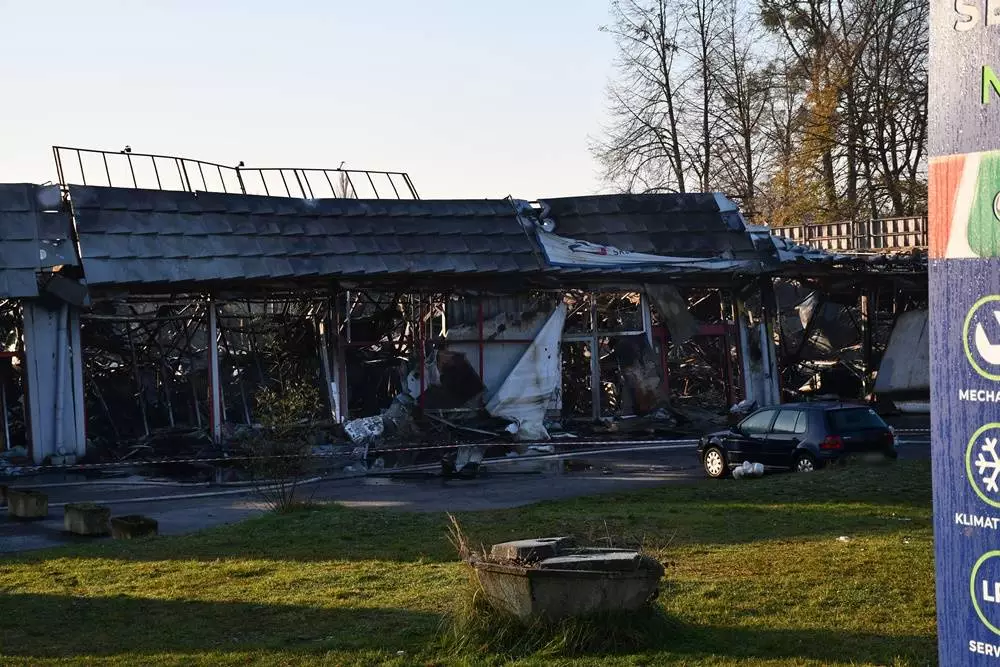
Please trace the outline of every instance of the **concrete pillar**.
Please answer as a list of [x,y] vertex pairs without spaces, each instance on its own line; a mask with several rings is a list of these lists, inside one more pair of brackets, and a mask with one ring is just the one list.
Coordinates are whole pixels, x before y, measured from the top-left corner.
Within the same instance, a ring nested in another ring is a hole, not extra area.
[[776,316],[777,311],[770,279],[759,282],[761,307],[756,316],[748,307],[744,298],[738,294],[735,299],[736,321],[742,375],[746,399],[755,401],[760,408],[780,403],[780,387],[777,363],[777,351],[774,337]]
[[737,297],[734,301],[739,353],[745,400],[760,402],[757,393],[757,387],[760,382],[759,371],[759,361],[755,359],[756,353],[751,353],[751,349],[757,350],[753,345],[750,327],[750,315],[743,300]]
[[23,318],[27,393],[29,413],[32,457],[36,464],[41,464],[49,456],[61,454],[81,456],[86,454],[85,421],[83,411],[83,368],[79,329],[79,309],[64,303],[41,301],[24,301],[23,306]]
[[776,295],[773,288],[773,280],[769,277],[764,277],[759,281],[762,307],[761,331],[760,342],[763,362],[764,382],[763,392],[764,398],[764,405],[776,405],[781,403],[780,380],[777,359],[777,344],[775,337],[779,312]]

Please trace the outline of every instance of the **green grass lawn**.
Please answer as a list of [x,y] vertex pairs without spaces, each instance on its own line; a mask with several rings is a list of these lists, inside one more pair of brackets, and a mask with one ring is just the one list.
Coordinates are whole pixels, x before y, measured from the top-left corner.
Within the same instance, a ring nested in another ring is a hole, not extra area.
[[[447,516],[328,507],[260,518],[191,536],[56,549],[0,560],[0,661],[4,664],[296,664],[369,665],[508,664],[508,658],[475,649],[453,655],[437,640],[443,619],[465,594],[469,576],[447,539]],[[670,623],[648,648],[636,654],[518,656],[518,664],[633,665],[928,665],[936,662],[929,462],[901,461],[886,467],[852,467],[804,475],[786,474],[745,481],[708,481],[638,492],[547,503],[511,510],[457,515],[473,545],[534,536],[573,534],[585,541],[639,544],[669,564],[660,603]]]

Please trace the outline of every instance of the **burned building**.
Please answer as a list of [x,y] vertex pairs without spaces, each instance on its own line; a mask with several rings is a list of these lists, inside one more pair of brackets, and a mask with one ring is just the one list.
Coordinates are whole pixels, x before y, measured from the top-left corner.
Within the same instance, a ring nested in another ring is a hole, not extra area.
[[[465,436],[531,442],[548,439],[551,430],[635,417],[672,429],[747,399],[761,406],[780,402],[813,380],[805,369],[820,331],[836,338],[836,330],[819,315],[804,317],[798,331],[789,329],[788,303],[803,311],[812,294],[839,294],[842,299],[919,290],[922,266],[918,260],[880,266],[867,259],[808,250],[746,223],[735,204],[719,194],[607,195],[545,199],[422,200],[406,174],[333,170],[250,169],[162,156],[56,149],[58,185],[0,185],[0,391],[4,447],[23,446],[37,464],[92,455],[141,458],[156,451],[156,434],[198,433],[207,448],[223,446],[234,430],[267,419],[321,421],[411,443]],[[875,303],[862,315],[860,367],[866,389],[875,375]],[[278,415],[265,399],[291,395]]]

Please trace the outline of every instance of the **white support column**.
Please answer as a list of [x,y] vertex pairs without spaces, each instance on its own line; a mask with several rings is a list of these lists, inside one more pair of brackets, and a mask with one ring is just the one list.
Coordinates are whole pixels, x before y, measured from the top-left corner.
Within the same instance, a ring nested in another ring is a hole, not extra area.
[[766,317],[760,324],[760,340],[763,381],[761,389],[763,403],[762,406],[776,405],[780,403],[780,393],[778,380],[777,361],[775,350],[774,333],[773,325],[770,318]]
[[69,315],[70,339],[70,360],[72,376],[72,390],[76,428],[75,438],[77,455],[83,457],[86,453],[87,441],[84,384],[84,361],[82,352],[80,322],[80,309],[70,306]]
[[221,443],[222,417],[221,400],[222,402],[219,368],[218,331],[217,310],[214,298],[210,297],[208,301],[208,361],[210,424],[211,437],[216,444]]
[[22,312],[25,354],[25,386],[30,432],[30,451],[35,464],[41,464],[45,458],[52,453],[54,436],[51,419],[43,417],[43,406],[52,405],[53,393],[55,346],[54,340],[55,328],[51,311],[39,308],[34,302],[24,302]]
[[53,419],[55,433],[54,438],[53,451],[59,455],[65,455],[67,451],[65,445],[65,421],[64,416],[66,412],[67,395],[72,389],[71,382],[67,381],[68,374],[69,338],[68,334],[69,304],[63,303],[59,308],[56,322],[55,343],[56,349],[55,382],[54,391],[55,395]]
[[26,301],[23,305],[23,327],[25,348],[26,386],[32,457],[36,464],[42,464],[47,457],[58,455],[61,448],[66,454],[81,456],[86,453],[86,444],[82,399],[82,361],[79,349],[79,315],[76,309],[66,304],[52,306],[39,301]]
[[737,296],[735,300],[735,309],[738,341],[740,353],[741,370],[744,388],[745,400],[760,401],[756,391],[759,383],[751,354],[750,327],[749,318],[744,301]]
[[764,384],[764,405],[777,405],[781,403],[780,378],[778,368],[778,353],[775,328],[780,311],[773,285],[773,281],[769,276],[760,280],[761,290],[762,316],[760,342],[762,354],[762,365]]
[[329,337],[327,333],[327,321],[328,315],[318,321],[320,353],[321,360],[326,386],[331,417],[337,423],[341,423],[342,420],[340,408],[340,393],[338,385],[337,376],[331,371],[329,348]]

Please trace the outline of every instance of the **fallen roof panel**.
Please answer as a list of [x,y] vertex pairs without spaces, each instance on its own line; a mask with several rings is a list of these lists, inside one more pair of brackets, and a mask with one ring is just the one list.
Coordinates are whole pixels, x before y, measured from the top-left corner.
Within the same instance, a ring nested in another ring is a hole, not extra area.
[[772,248],[758,249],[754,244],[743,220],[734,204],[720,195],[712,193],[691,193],[687,194],[627,194],[556,198],[539,200],[545,214],[555,222],[557,235],[619,248],[624,251],[683,257],[715,257],[727,253],[737,258],[761,259],[762,252],[773,252]]

